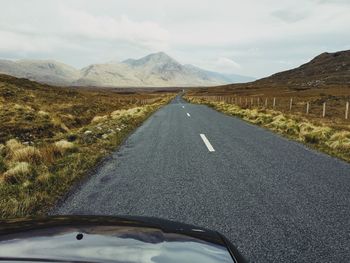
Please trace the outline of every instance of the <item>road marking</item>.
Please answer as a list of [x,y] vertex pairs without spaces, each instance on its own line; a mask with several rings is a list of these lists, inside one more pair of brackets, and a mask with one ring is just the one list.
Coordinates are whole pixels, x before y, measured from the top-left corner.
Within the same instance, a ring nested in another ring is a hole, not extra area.
[[215,150],[209,141],[204,134],[200,134],[200,136],[202,139],[207,148],[208,148],[209,152],[215,152]]
[[182,106],[182,108],[185,108],[185,106]]
[[189,118],[191,116],[188,112],[187,115]]

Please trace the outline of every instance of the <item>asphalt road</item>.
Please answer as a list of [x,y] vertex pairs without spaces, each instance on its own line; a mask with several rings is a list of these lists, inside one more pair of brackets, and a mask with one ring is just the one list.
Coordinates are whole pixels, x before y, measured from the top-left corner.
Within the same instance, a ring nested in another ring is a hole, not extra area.
[[177,97],[173,102],[155,113],[127,139],[123,146],[106,162],[62,204],[54,210],[53,214],[83,214],[153,216],[197,225],[220,231],[232,241],[250,262],[350,262],[350,165],[344,162],[315,151],[236,118],[224,115],[205,106],[189,104]]

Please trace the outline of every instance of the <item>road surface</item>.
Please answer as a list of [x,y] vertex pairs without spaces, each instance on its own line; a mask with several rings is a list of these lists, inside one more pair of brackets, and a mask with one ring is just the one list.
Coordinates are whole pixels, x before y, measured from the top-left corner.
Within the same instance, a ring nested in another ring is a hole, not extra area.
[[307,148],[299,143],[290,141],[262,128],[247,123],[239,119],[225,115],[205,106],[189,104],[177,97],[173,102],[156,112],[126,140],[123,146],[98,168],[96,173],[87,180],[53,211],[54,214],[83,214],[153,216],[201,226],[220,231],[232,241],[250,262],[350,262],[350,165],[344,162]]

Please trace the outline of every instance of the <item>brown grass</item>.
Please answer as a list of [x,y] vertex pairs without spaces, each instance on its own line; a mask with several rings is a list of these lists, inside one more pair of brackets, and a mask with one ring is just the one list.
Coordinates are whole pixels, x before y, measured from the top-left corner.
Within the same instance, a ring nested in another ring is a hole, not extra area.
[[5,183],[14,184],[23,182],[27,177],[31,175],[32,171],[30,164],[26,162],[19,162],[17,163],[16,163],[8,170],[3,174],[3,182]]
[[41,162],[42,160],[42,156],[39,150],[32,146],[28,146],[21,148],[12,152],[11,157],[11,161],[18,162],[27,162],[33,164],[37,164]]
[[42,214],[55,204],[60,197],[68,191],[71,186],[82,178],[105,156],[115,149],[129,133],[144,121],[150,114],[169,101],[176,93],[163,93],[142,91],[118,92],[114,90],[67,88],[52,87],[21,79],[0,75],[0,218],[23,216],[30,216]]

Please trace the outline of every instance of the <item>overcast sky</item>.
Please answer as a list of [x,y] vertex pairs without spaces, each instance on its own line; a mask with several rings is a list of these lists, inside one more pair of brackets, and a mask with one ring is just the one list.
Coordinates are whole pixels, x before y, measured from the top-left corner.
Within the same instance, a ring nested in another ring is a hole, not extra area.
[[193,64],[206,69],[229,73],[234,73],[257,77],[262,77],[283,70],[292,68],[308,61],[319,53],[350,49],[350,0],[184,0],[29,0],[0,0],[0,57],[7,59],[33,58],[38,59],[54,59],[79,68],[89,64],[144,56],[152,52],[163,51],[184,64]]

